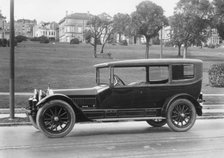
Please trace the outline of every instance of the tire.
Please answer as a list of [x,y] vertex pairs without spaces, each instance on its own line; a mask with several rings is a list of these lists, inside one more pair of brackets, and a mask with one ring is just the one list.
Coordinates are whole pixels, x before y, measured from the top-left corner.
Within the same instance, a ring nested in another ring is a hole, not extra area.
[[76,119],[75,113],[72,107],[67,103],[61,100],[53,100],[47,103],[38,110],[37,115],[36,122],[38,126],[38,127],[47,137],[52,138],[57,138],[66,136],[73,128],[75,123]]
[[196,118],[196,111],[194,105],[189,100],[185,99],[178,99],[173,102],[172,102],[167,111],[167,123],[170,128],[174,131],[179,132],[184,132],[189,130],[190,129],[191,129],[195,122]]
[[166,119],[154,119],[152,120],[147,120],[146,122],[153,127],[160,127],[164,126],[167,122],[166,123]]

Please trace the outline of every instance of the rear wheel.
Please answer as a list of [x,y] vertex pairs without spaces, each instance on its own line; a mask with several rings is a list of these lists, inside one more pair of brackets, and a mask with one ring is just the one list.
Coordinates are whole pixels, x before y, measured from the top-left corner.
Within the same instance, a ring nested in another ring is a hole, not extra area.
[[59,100],[53,100],[46,104],[38,110],[36,121],[37,124],[39,129],[48,137],[55,138],[59,137],[63,137],[67,135],[73,128],[75,123],[75,113],[72,107],[67,103],[63,101]]
[[155,119],[151,120],[147,120],[147,123],[153,127],[161,127],[165,125],[166,123],[166,119]]
[[196,118],[196,111],[194,105],[189,100],[185,99],[178,99],[171,103],[171,104],[168,109],[167,114],[167,123],[168,125],[173,131],[182,132],[189,130],[194,125]]

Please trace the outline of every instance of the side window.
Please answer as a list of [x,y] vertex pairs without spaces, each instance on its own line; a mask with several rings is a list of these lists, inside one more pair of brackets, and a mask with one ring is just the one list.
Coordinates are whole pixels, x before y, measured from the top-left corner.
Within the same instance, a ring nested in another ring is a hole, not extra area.
[[146,68],[144,67],[115,67],[114,70],[114,85],[115,87],[126,86],[145,86],[146,80]]
[[192,64],[186,64],[184,65],[172,65],[172,79],[175,80],[181,80],[190,79],[194,78],[194,65]]
[[169,71],[168,66],[152,66],[150,67],[149,68],[149,80],[150,84],[164,84],[168,83],[169,79]]

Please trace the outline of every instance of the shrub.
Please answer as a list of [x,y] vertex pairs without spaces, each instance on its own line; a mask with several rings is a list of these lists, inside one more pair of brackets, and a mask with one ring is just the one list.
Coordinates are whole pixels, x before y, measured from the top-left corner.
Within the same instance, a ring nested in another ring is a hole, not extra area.
[[170,41],[168,41],[164,43],[164,46],[167,47],[173,47],[173,43]]
[[123,40],[119,43],[122,45],[127,46],[128,44],[127,40]]
[[71,40],[70,43],[71,44],[79,44],[79,39],[77,38],[75,38]]
[[212,49],[216,47],[214,44],[210,44],[209,43],[208,48],[212,48]]
[[8,40],[6,39],[0,39],[0,47],[7,47],[8,45]]
[[39,37],[40,44],[41,43],[49,43],[50,42],[48,38],[46,36],[43,36]]
[[15,38],[17,41],[19,43],[23,41],[26,41],[27,39],[27,37],[20,35],[16,36]]
[[158,36],[152,39],[152,44],[155,45],[160,45],[160,40]]
[[32,38],[29,40],[33,41],[37,41],[41,40],[37,37],[33,37],[35,38]]
[[211,86],[216,87],[224,87],[224,63],[222,64],[215,64],[211,66],[208,72],[209,76],[209,82]]

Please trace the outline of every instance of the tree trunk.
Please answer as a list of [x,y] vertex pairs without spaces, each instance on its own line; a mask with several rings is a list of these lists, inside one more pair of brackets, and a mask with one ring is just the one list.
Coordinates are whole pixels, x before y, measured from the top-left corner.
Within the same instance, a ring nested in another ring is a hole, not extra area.
[[137,38],[138,37],[134,36],[134,44],[138,43],[137,42]]
[[183,58],[186,58],[187,56],[187,46],[185,45],[184,47]]
[[178,57],[182,56],[181,55],[181,45],[178,45]]
[[95,38],[94,41],[94,58],[97,58],[97,38]]
[[96,51],[97,51],[97,47],[98,46],[94,45],[94,58],[97,58]]
[[119,33],[119,43],[121,43],[121,33]]
[[104,53],[104,48],[106,43],[103,43],[101,49],[100,53],[102,53],[100,54]]
[[147,38],[146,36],[146,47],[145,58],[148,59],[149,57],[149,48],[150,45],[149,41],[150,43],[150,38]]

